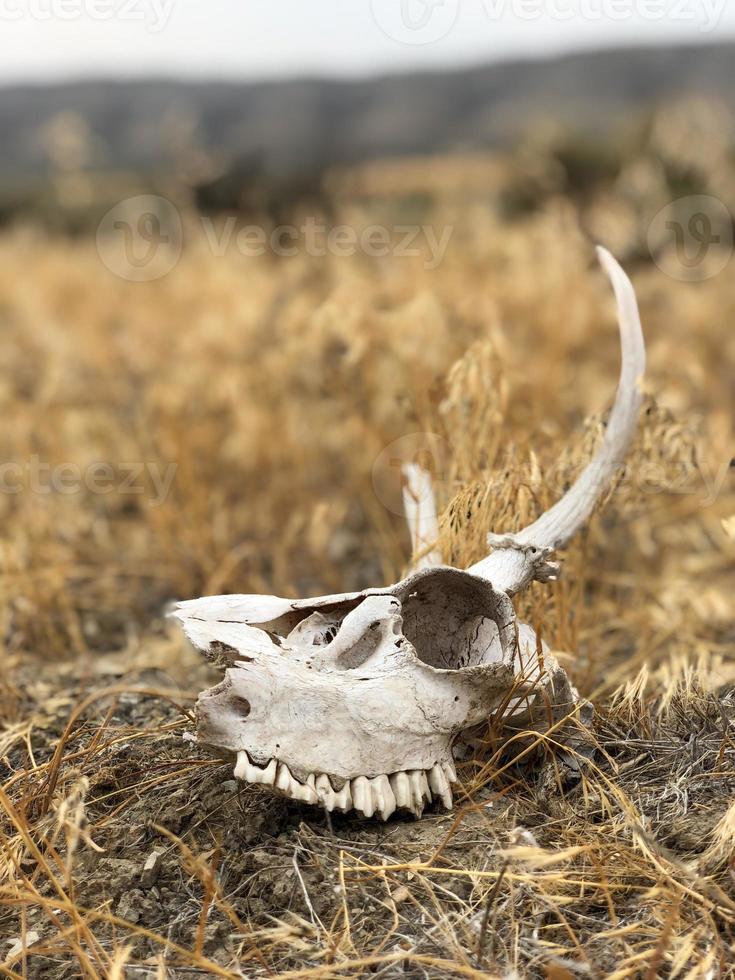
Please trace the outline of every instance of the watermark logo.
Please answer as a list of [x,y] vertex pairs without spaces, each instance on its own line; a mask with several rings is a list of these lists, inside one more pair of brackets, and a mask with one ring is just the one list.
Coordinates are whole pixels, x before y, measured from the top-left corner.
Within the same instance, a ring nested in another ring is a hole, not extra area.
[[545,21],[564,22],[574,20],[617,23],[629,21],[659,22],[664,21],[683,22],[698,26],[701,33],[711,33],[718,26],[727,0],[482,0],[487,18],[494,22],[506,19],[526,21]]
[[[452,445],[441,435],[429,432],[414,432],[398,438],[387,445],[375,459],[372,469],[373,490],[383,506],[396,516],[405,516],[404,489],[408,490],[417,510],[426,513],[433,511],[434,500],[445,501],[450,500],[458,488],[449,481],[449,468],[452,457]],[[620,506],[644,497],[657,495],[694,497],[700,507],[711,507],[731,488],[735,479],[735,457],[706,461],[704,452],[693,452],[693,459],[665,461],[654,459],[642,460],[634,466],[622,464],[611,482],[614,486],[613,497]],[[575,478],[560,459],[544,473],[544,484],[555,500],[561,500]],[[426,478],[411,477],[410,469],[418,467]]]
[[[344,224],[327,224],[309,216],[297,225],[280,225],[272,228],[244,223],[241,216],[229,214],[215,219],[202,214],[198,220],[203,242],[215,258],[233,254],[246,258],[266,256],[285,258],[299,256],[343,258],[360,255],[370,259],[390,258],[419,260],[426,271],[434,271],[445,257],[454,229],[452,225],[409,224],[355,226]],[[162,278],[175,267],[183,251],[183,224],[178,209],[169,201],[157,195],[142,195],[124,200],[108,211],[98,226],[96,240],[100,258],[109,271],[126,281],[147,282]]]
[[[585,21],[597,23],[645,22],[684,22],[704,35],[713,33],[720,23],[728,0],[480,0],[487,23],[496,24],[502,21],[535,22],[539,21],[565,23],[572,21]],[[466,4],[461,12],[459,0],[371,0],[371,12],[376,25],[386,36],[402,44],[417,45],[434,43],[446,37],[454,27],[461,13],[466,14],[469,8]]]
[[406,482],[405,467],[410,464],[419,467],[428,474],[429,479],[420,484],[420,492],[424,494],[425,499],[418,498],[415,502],[419,509],[431,503],[435,492],[442,497],[448,480],[447,467],[451,454],[450,446],[446,439],[436,433],[414,432],[400,437],[386,446],[376,458],[372,470],[372,481],[375,494],[386,509],[399,516],[404,516],[403,489]]
[[171,490],[177,470],[177,464],[169,463],[163,466],[155,462],[122,462],[113,466],[110,462],[99,461],[83,466],[70,462],[48,463],[35,454],[23,461],[19,460],[9,461],[0,464],[0,493],[12,496],[27,493],[42,496],[52,495],[67,496],[84,493],[96,496],[130,496],[145,497],[150,507],[164,504]]
[[733,249],[733,216],[722,201],[712,196],[704,195],[689,195],[669,203],[658,212],[649,226],[647,237],[649,251],[659,268],[671,278],[682,281],[703,281],[720,273],[730,261]]
[[309,216],[299,225],[280,225],[269,231],[262,226],[241,224],[236,216],[230,215],[218,223],[206,216],[202,216],[201,225],[208,246],[214,256],[221,257],[233,249],[244,257],[257,257],[269,254],[281,257],[292,257],[301,254],[319,258],[329,256],[338,258],[362,255],[371,258],[391,257],[398,258],[424,258],[423,267],[430,272],[436,269],[444,258],[453,232],[453,226],[444,226],[438,229],[431,225],[371,225],[360,228],[345,224],[327,225]]
[[30,20],[38,22],[58,21],[67,22],[76,22],[84,19],[97,22],[111,21],[141,23],[149,33],[159,33],[167,26],[176,0],[0,0],[0,21],[15,22],[23,20]]
[[160,196],[147,194],[125,199],[109,210],[98,226],[96,238],[97,250],[104,265],[117,277],[134,282],[148,282],[162,278],[175,267],[180,257],[183,245],[183,229],[181,217],[177,209],[170,201]]
[[433,43],[445,37],[453,28],[459,12],[459,0],[371,0],[371,8],[373,19],[382,32],[391,39],[401,43],[413,45],[424,45]]

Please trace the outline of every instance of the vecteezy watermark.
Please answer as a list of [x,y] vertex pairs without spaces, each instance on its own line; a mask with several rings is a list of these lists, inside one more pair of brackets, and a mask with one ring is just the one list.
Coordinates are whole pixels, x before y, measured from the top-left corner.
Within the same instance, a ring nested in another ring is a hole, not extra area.
[[371,0],[371,10],[374,21],[387,37],[400,43],[415,45],[423,45],[433,43],[445,37],[452,29],[457,19],[459,11],[459,0]]
[[[375,494],[386,509],[399,516],[404,516],[403,489],[405,482],[404,468],[408,463],[420,466],[430,477],[423,486],[428,497],[435,491],[445,496],[445,485],[448,478],[446,468],[451,457],[451,448],[446,439],[436,433],[416,432],[399,437],[384,448],[376,458],[372,470],[372,481]],[[419,507],[425,502],[419,499],[415,501]]]
[[[419,510],[432,510],[432,496],[441,501],[449,500],[457,488],[450,485],[448,473],[453,447],[443,436],[429,432],[414,432],[398,438],[387,445],[377,456],[372,466],[372,485],[377,498],[389,512],[405,517],[403,490],[408,484],[407,464],[418,466],[427,474],[427,479],[415,482],[410,491]],[[643,459],[634,466],[622,464],[613,480],[613,498],[618,504],[639,501],[653,495],[693,497],[700,507],[711,507],[735,482],[735,458],[705,459],[706,454],[694,452],[692,457],[676,460]],[[543,471],[543,484],[555,500],[561,500],[575,478],[560,457],[554,464]],[[423,496],[416,497],[416,487]]]
[[128,198],[118,203],[105,214],[98,227],[96,237],[97,251],[103,263],[114,275],[126,280],[136,282],[147,282],[160,279],[173,269],[180,257],[183,245],[183,226],[180,214],[176,207],[164,197],[148,194]]
[[[720,21],[728,0],[481,0],[487,20],[493,23],[503,20],[568,22],[572,20],[616,23],[628,21],[660,22],[665,21],[686,23],[699,27],[700,33],[713,33]],[[400,43],[418,45],[433,43],[447,36],[453,28],[461,12],[459,0],[371,0],[371,10],[374,22],[386,36]]]
[[488,20],[495,21],[507,18],[526,21],[545,20],[564,22],[572,19],[595,22],[623,22],[632,20],[653,22],[668,21],[679,21],[698,25],[701,33],[710,33],[717,27],[728,0],[482,0]]
[[[728,457],[717,462],[700,458],[695,452],[693,460],[681,460],[677,462],[668,462],[655,459],[642,459],[634,466],[622,464],[615,476],[613,498],[620,503],[657,495],[694,497],[701,507],[709,507],[715,504],[723,492],[727,490],[729,481],[735,478],[735,462]],[[544,484],[552,493],[555,499],[560,499],[568,489],[570,484],[568,468],[559,462],[544,472]]]
[[669,203],[656,214],[648,229],[647,242],[651,256],[662,271],[671,278],[683,281],[700,281],[713,277],[722,271],[731,259],[733,248],[733,216],[721,200],[707,195],[689,195]]
[[[217,219],[202,215],[199,219],[203,240],[213,256],[221,257],[234,252],[247,259],[268,255],[286,258],[302,255],[320,258],[328,256],[339,258],[360,255],[370,258],[390,257],[423,259],[423,268],[432,272],[443,261],[453,233],[453,226],[435,227],[429,224],[354,227],[346,224],[328,225],[309,216],[297,225],[281,225],[268,229],[260,225],[245,224],[236,214]],[[182,216],[171,202],[157,195],[140,195],[120,202],[107,212],[98,226],[96,240],[98,253],[106,268],[121,279],[134,282],[149,282],[163,277],[174,268],[182,253],[184,241]]]
[[111,21],[141,23],[149,33],[158,33],[166,28],[176,0],[0,0],[0,21],[16,22],[22,20],[30,20],[38,22],[55,21],[75,22],[85,19],[92,21]]
[[54,494],[68,496],[83,492],[95,495],[146,496],[148,505],[158,506],[164,503],[170,491],[177,469],[176,463],[169,463],[163,466],[153,462],[134,462],[113,464],[101,461],[82,466],[69,462],[51,464],[42,460],[39,456],[33,455],[23,461],[11,461],[0,464],[0,494],[17,495],[26,492],[41,495]]
[[300,225],[280,225],[267,232],[262,226],[241,224],[236,216],[230,215],[218,224],[208,217],[201,217],[201,224],[209,247],[213,255],[221,257],[233,248],[244,257],[256,257],[268,254],[283,257],[291,257],[302,254],[314,257],[348,257],[360,254],[370,257],[425,258],[424,268],[432,272],[443,260],[453,232],[453,226],[444,226],[438,231],[430,224],[385,226],[373,225],[357,228],[347,224],[327,225],[309,216]]

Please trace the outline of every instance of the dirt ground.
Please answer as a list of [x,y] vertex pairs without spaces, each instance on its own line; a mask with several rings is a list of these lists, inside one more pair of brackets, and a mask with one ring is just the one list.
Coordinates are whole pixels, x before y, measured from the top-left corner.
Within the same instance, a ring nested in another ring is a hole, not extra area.
[[[551,759],[510,763],[505,772],[458,797],[456,812],[430,811],[420,820],[397,817],[384,824],[347,815],[328,815],[233,781],[231,764],[215,762],[183,736],[193,728],[179,708],[156,695],[125,693],[107,697],[104,711],[68,731],[69,711],[85,699],[84,685],[67,674],[64,698],[51,697],[46,683],[28,679],[26,693],[41,697],[48,713],[33,735],[35,767],[48,773],[59,741],[64,740],[63,804],[43,815],[50,789],[45,779],[26,779],[24,817],[45,834],[45,848],[16,848],[17,871],[35,896],[14,922],[44,938],[28,951],[27,976],[55,978],[83,975],[85,960],[106,954],[130,976],[265,975],[491,976],[512,966],[520,975],[616,975],[627,958],[638,976],[677,949],[683,963],[706,959],[715,976],[729,968],[733,914],[731,881],[717,873],[729,846],[716,833],[735,791],[734,748],[728,730],[735,715],[735,699],[681,686],[662,717],[629,700],[595,720],[596,760],[583,775],[565,770]],[[61,916],[79,932],[74,956],[61,936]],[[671,925],[660,919],[663,892],[670,921],[688,920],[688,929],[673,938]],[[23,772],[23,752],[20,748],[6,759],[12,772]],[[694,949],[706,937],[716,942],[705,954]],[[97,962],[94,967],[102,976],[114,970]]]

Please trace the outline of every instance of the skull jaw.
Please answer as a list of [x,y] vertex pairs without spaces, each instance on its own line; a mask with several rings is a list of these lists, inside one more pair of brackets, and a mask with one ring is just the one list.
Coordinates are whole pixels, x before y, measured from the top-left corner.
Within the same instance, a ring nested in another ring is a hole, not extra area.
[[201,694],[197,706],[199,742],[237,755],[236,776],[310,803],[387,817],[397,807],[419,812],[434,795],[451,806],[452,746],[459,733],[504,710],[517,667],[517,628],[512,603],[486,580],[456,569],[431,567],[393,586],[351,594],[293,601],[269,597],[225,596],[182,603],[176,613],[191,641],[206,654],[230,665],[221,684]]
[[389,672],[354,672],[314,673],[308,665],[276,657],[240,664],[227,670],[223,682],[199,695],[196,708],[198,740],[214,748],[234,753],[247,752],[252,763],[265,768],[272,759],[287,766],[292,775],[305,783],[310,776],[324,774],[337,786],[358,776],[371,778],[400,771],[429,770],[436,764],[451,766],[453,741],[462,730],[484,720],[501,705],[512,682],[512,670],[501,663],[454,672],[429,668],[409,656],[401,667]]
[[259,726],[254,730],[232,723],[231,706],[240,696],[235,692],[245,690],[252,693],[253,685],[239,677],[235,667],[218,687],[202,693],[197,703],[198,741],[205,743],[219,755],[235,756],[234,776],[244,781],[265,786],[276,793],[300,802],[321,806],[328,811],[356,811],[366,817],[376,816],[386,821],[396,810],[406,810],[418,817],[433,799],[439,799],[448,810],[453,804],[451,785],[456,779],[451,747],[452,737],[448,732],[418,734],[398,730],[383,731],[378,718],[367,724],[356,721],[348,732],[338,724],[344,715],[329,723],[326,713],[314,715],[295,712],[290,727]]

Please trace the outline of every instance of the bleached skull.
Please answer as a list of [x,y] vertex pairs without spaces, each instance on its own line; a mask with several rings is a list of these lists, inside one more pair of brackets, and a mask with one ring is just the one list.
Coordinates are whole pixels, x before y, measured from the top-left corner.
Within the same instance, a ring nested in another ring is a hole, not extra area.
[[[462,734],[492,717],[519,729],[553,723],[573,711],[577,697],[563,671],[527,625],[518,622],[510,597],[535,579],[547,582],[558,570],[548,557],[586,521],[598,497],[624,457],[633,435],[641,399],[640,383],[646,361],[633,287],[612,256],[600,249],[600,258],[615,287],[624,356],[618,393],[602,448],[567,495],[530,527],[513,536],[489,536],[493,553],[467,571],[436,564],[436,555],[424,548],[436,531],[434,512],[419,512],[407,496],[407,514],[421,558],[412,574],[393,586],[297,601],[269,596],[226,595],[179,602],[174,613],[193,645],[226,669],[223,682],[200,695],[197,705],[198,741],[236,756],[235,777],[262,784],[303,802],[387,819],[397,808],[419,813],[435,797],[451,808],[454,773],[453,747]],[[406,474],[414,482],[426,476],[416,471]]]
[[297,601],[257,596],[225,596],[179,603],[176,612],[190,641],[209,655],[232,665],[221,684],[201,695],[197,707],[199,740],[238,754],[236,774],[253,782],[264,782],[305,801],[345,809],[353,806],[367,815],[389,816],[398,805],[419,812],[434,794],[451,806],[450,784],[455,778],[451,746],[461,731],[484,721],[495,711],[526,715],[539,695],[534,639],[529,630],[520,644],[512,601],[482,577],[450,567],[429,567],[388,588]]

